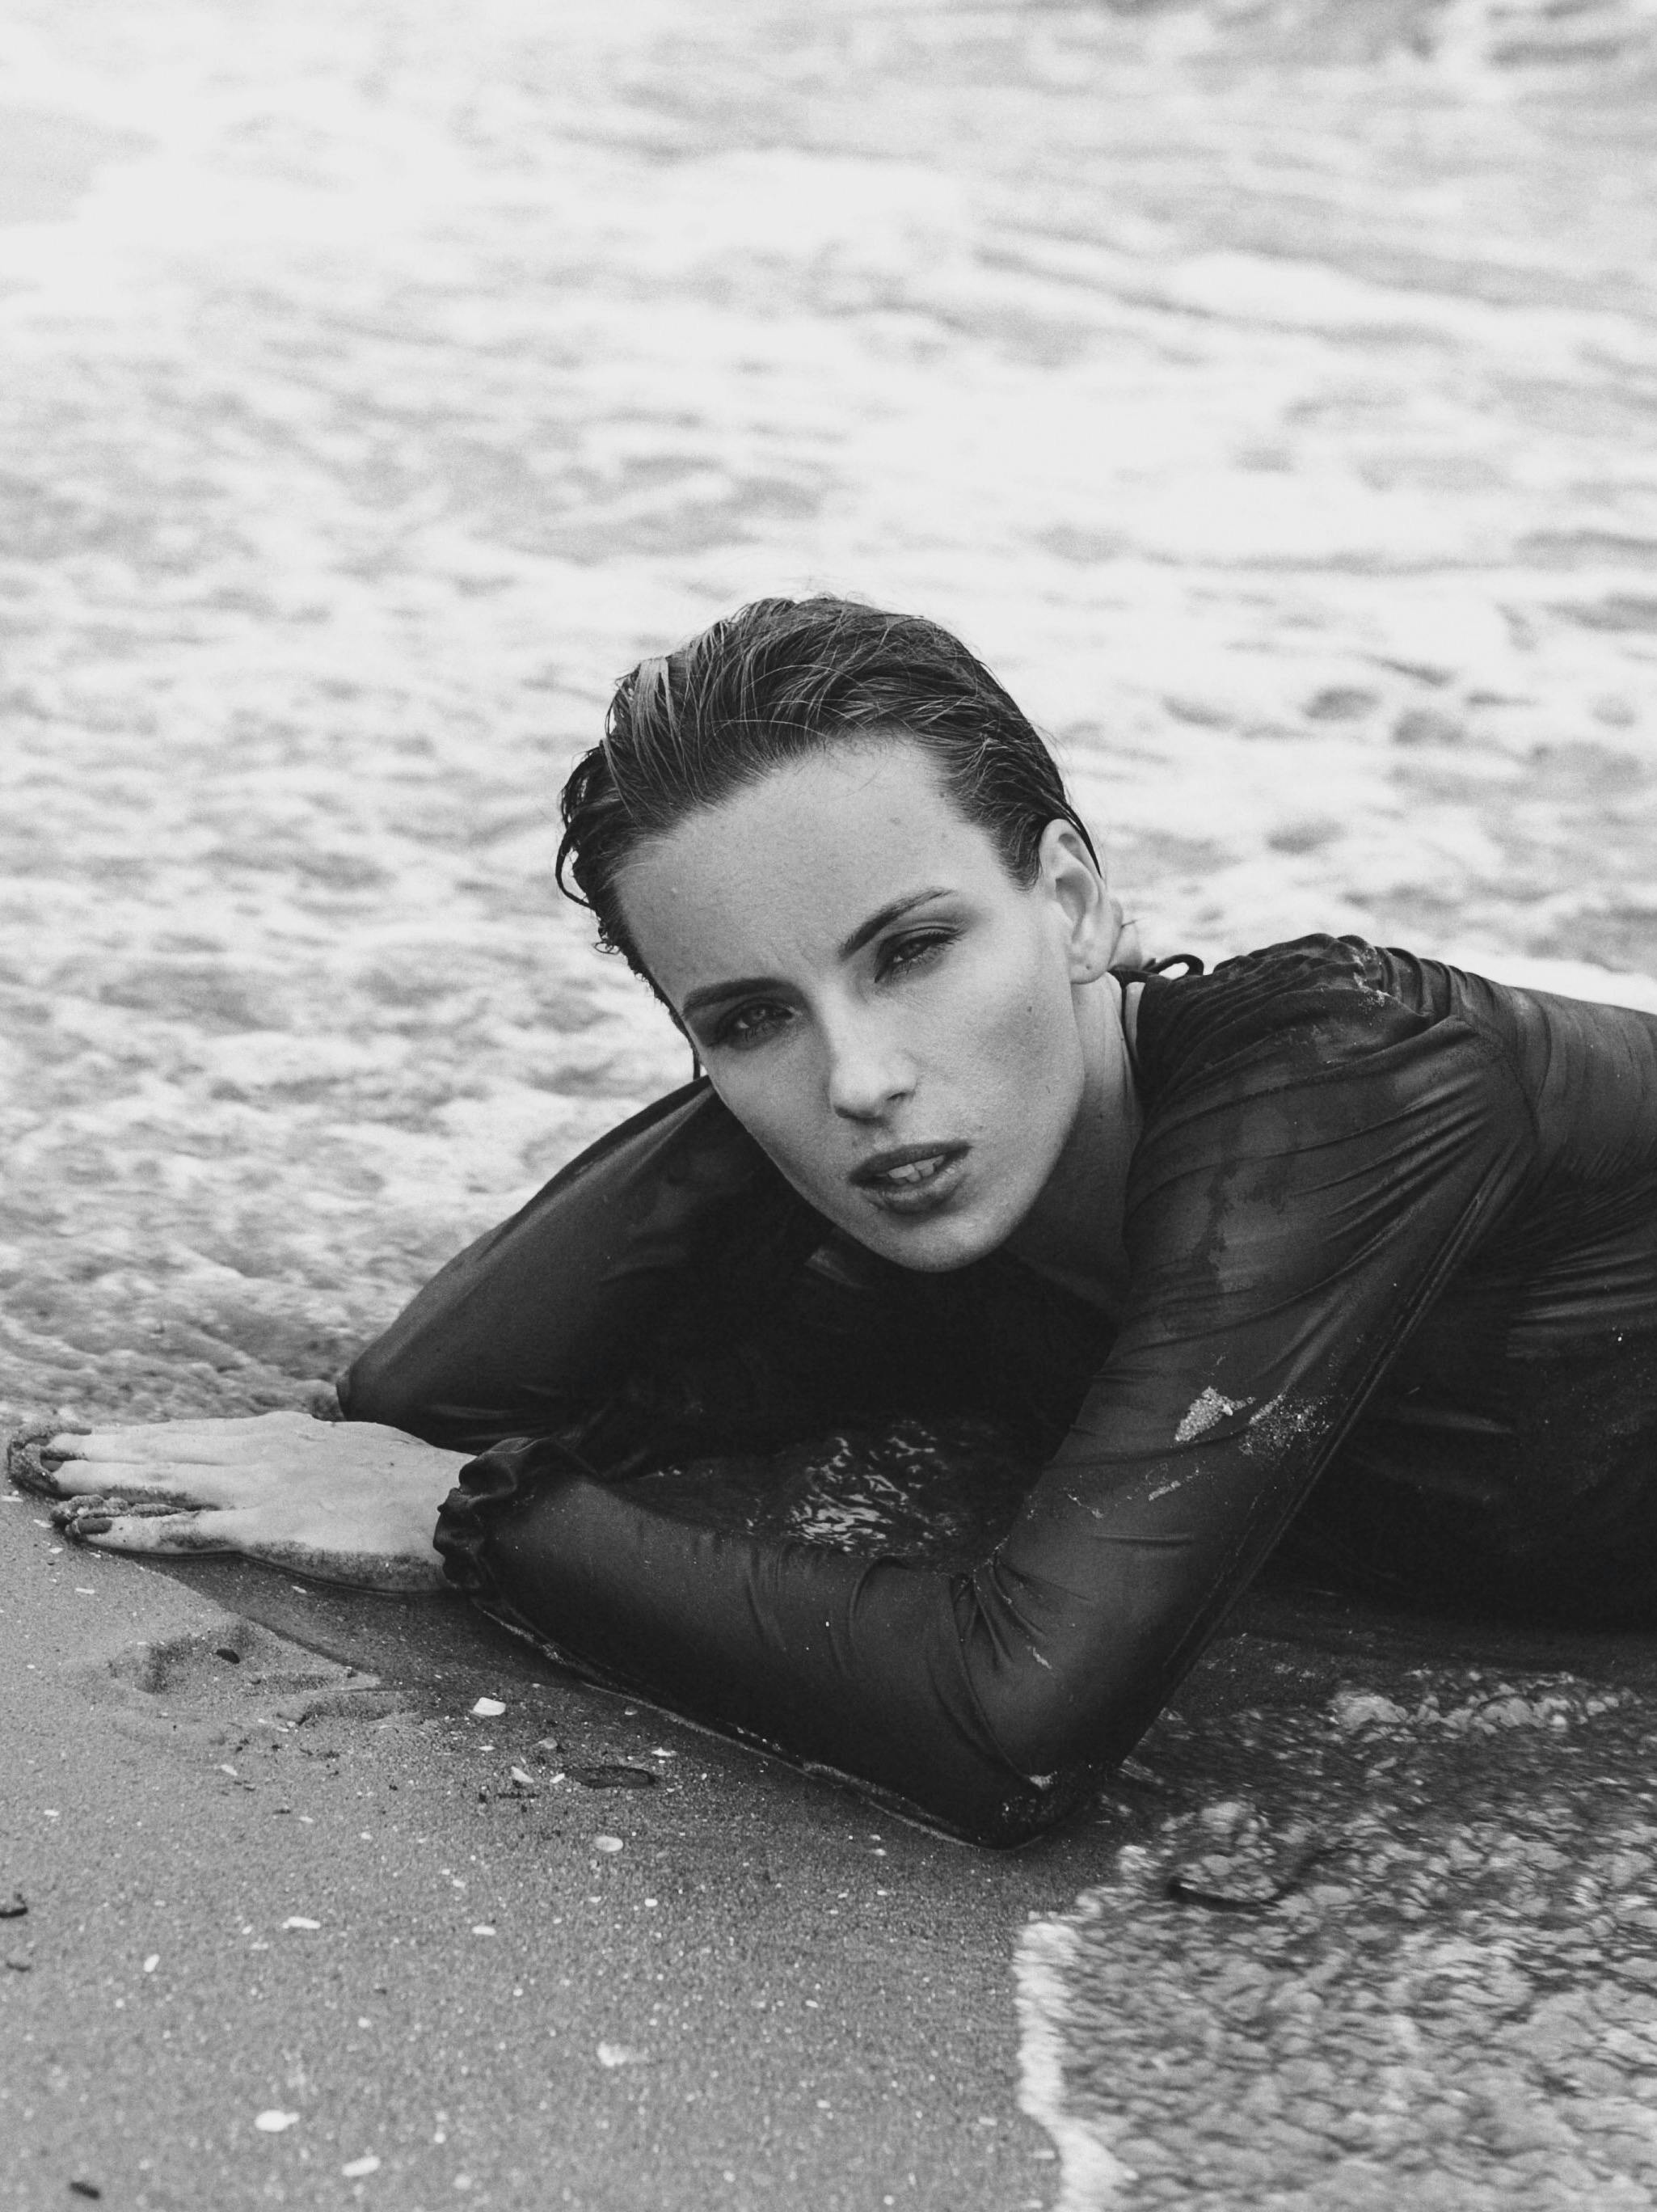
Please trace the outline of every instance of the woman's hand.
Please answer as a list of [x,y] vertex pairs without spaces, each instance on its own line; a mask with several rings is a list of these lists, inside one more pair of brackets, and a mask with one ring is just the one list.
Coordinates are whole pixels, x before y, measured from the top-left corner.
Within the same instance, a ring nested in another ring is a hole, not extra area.
[[440,1506],[469,1458],[375,1423],[326,1423],[294,1411],[241,1419],[209,1419],[37,1437],[32,1469],[14,1446],[13,1472],[63,1500],[52,1517],[75,1540],[106,1551],[171,1554],[228,1550],[315,1577],[382,1590],[432,1590],[442,1585],[441,1563],[431,1543]]

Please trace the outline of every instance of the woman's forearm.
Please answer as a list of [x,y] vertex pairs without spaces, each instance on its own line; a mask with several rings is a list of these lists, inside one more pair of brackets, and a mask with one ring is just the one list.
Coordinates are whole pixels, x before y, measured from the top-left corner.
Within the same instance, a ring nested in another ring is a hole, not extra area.
[[[512,1218],[488,1232],[441,1269],[341,1378],[340,1400],[347,1419],[381,1422],[445,1447],[482,1450],[504,1436],[552,1429],[598,1403],[652,1340],[665,1309],[696,1299],[715,1312],[714,1274],[763,1295],[763,1269],[787,1195],[779,1176],[701,1081],[654,1103],[571,1162]],[[737,1263],[715,1269],[709,1251],[731,1240],[740,1247]]]
[[[831,1769],[910,1816],[956,1836],[1004,1847],[1029,1841],[1070,1810],[1096,1771],[1125,1752],[1144,1723],[1130,1723],[1126,1741],[1096,1736],[1047,1775],[1020,1772],[1017,1744],[999,1741],[975,1693],[969,1649],[979,1609],[972,1577],[930,1572],[803,1543],[744,1538],[670,1517],[558,1462],[557,1447],[530,1442],[478,1459],[446,1505],[437,1541],[452,1581],[510,1613],[575,1662],[694,1721],[762,1747],[800,1766]],[[1026,1662],[1037,1700],[1047,1693],[1036,1667]]]

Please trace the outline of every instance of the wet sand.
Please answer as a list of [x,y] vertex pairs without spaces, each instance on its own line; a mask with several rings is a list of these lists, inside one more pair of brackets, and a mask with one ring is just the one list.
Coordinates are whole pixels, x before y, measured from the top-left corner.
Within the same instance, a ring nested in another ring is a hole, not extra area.
[[[1074,1844],[1051,1863],[996,1862],[888,1826],[840,1792],[801,1783],[620,1699],[556,1682],[458,1603],[343,1598],[228,1564],[166,1572],[55,1548],[28,1504],[0,1519],[0,1584],[13,1690],[0,1734],[6,1781],[0,1904],[19,1890],[28,1912],[0,1923],[1,2202],[23,2208],[70,2203],[76,2179],[130,2208],[336,2205],[633,2208],[797,2202],[825,2208],[1045,2202],[1053,2146],[1018,2111],[1010,1949],[1025,1911],[1067,1903],[1080,1878]],[[646,1771],[654,1786],[586,1788],[575,1772]],[[281,2133],[261,2132],[259,2114],[294,2114]],[[506,1705],[498,1718],[471,1716],[480,1695]]]
[[[0,1424],[304,1406],[432,1268],[616,1118],[684,1075],[683,1048],[550,893],[555,788],[619,669],[751,592],[825,584],[927,610],[961,627],[1055,732],[1153,950],[1221,954],[1314,927],[1354,930],[1533,981],[1657,1005],[1652,828],[1657,716],[1649,12],[1628,5],[874,6],[465,9],[389,0],[68,10],[19,0],[0,36]],[[1647,2205],[1654,2202],[1648,1650],[1422,1631],[1262,1595],[1096,1819],[1011,1863],[933,1845],[827,1791],[568,1684],[533,1695],[534,1657],[457,1609],[349,1601],[227,1565],[167,1573],[70,1554],[20,1503],[0,1506],[10,1704],[0,1902],[20,1883],[30,1911],[0,1925],[0,2114],[14,2200],[169,2205],[489,2203],[1008,2206]],[[550,1728],[593,1765],[665,1761],[653,1790],[543,1783],[528,1750]],[[200,1632],[178,1686],[122,1654]],[[377,1679],[259,1683],[318,1669],[257,1631]]]
[[164,1569],[64,1548],[30,1498],[0,1515],[0,1596],[14,1688],[0,1731],[7,1782],[0,1890],[28,1910],[0,1923],[3,2203],[70,2203],[75,2181],[132,2208],[562,2203],[605,2212],[687,2205],[954,2208],[1287,2203],[1315,2212],[1369,2205],[1641,2205],[1657,2167],[1650,2061],[1657,2045],[1657,1792],[1648,1786],[1657,1642],[1487,1634],[1474,1670],[1461,1632],[1284,1591],[1257,1593],[1097,1809],[1055,1839],[1009,1857],[947,1845],[624,1699],[570,1682],[455,1601],[355,1598],[226,1560]]

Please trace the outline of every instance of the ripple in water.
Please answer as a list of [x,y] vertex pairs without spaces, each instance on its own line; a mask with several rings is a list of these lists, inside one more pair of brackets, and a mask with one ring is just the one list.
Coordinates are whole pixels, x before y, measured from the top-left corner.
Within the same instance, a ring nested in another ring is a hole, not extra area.
[[1161,1721],[1101,1808],[1119,1838],[1110,1872],[1065,1918],[1033,1926],[1019,1954],[1027,2027],[1025,2105],[1052,2128],[1067,2160],[1064,2212],[1113,2205],[1178,2205],[1183,2212],[1483,2212],[1490,2208],[1648,2207],[1657,2183],[1657,1806],[1649,1701],[1563,1674],[1494,1680],[1475,1669],[1405,1677],[1387,1697],[1345,1692],[1319,1713],[1247,1712],[1217,1722]]

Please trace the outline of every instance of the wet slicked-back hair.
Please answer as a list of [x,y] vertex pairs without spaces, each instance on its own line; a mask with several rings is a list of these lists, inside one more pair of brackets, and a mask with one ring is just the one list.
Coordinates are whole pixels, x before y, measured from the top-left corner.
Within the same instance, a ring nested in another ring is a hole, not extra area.
[[936,623],[827,596],[757,600],[722,618],[669,655],[646,659],[620,681],[609,708],[604,740],[580,760],[563,787],[557,879],[563,892],[593,912],[600,942],[652,981],[626,925],[618,893],[622,872],[634,850],[792,762],[845,742],[909,738],[932,757],[943,787],[964,818],[986,831],[1012,878],[1026,886],[1036,880],[1041,834],[1053,819],[1068,820],[1093,849],[1046,744],[995,677],[956,638]]

